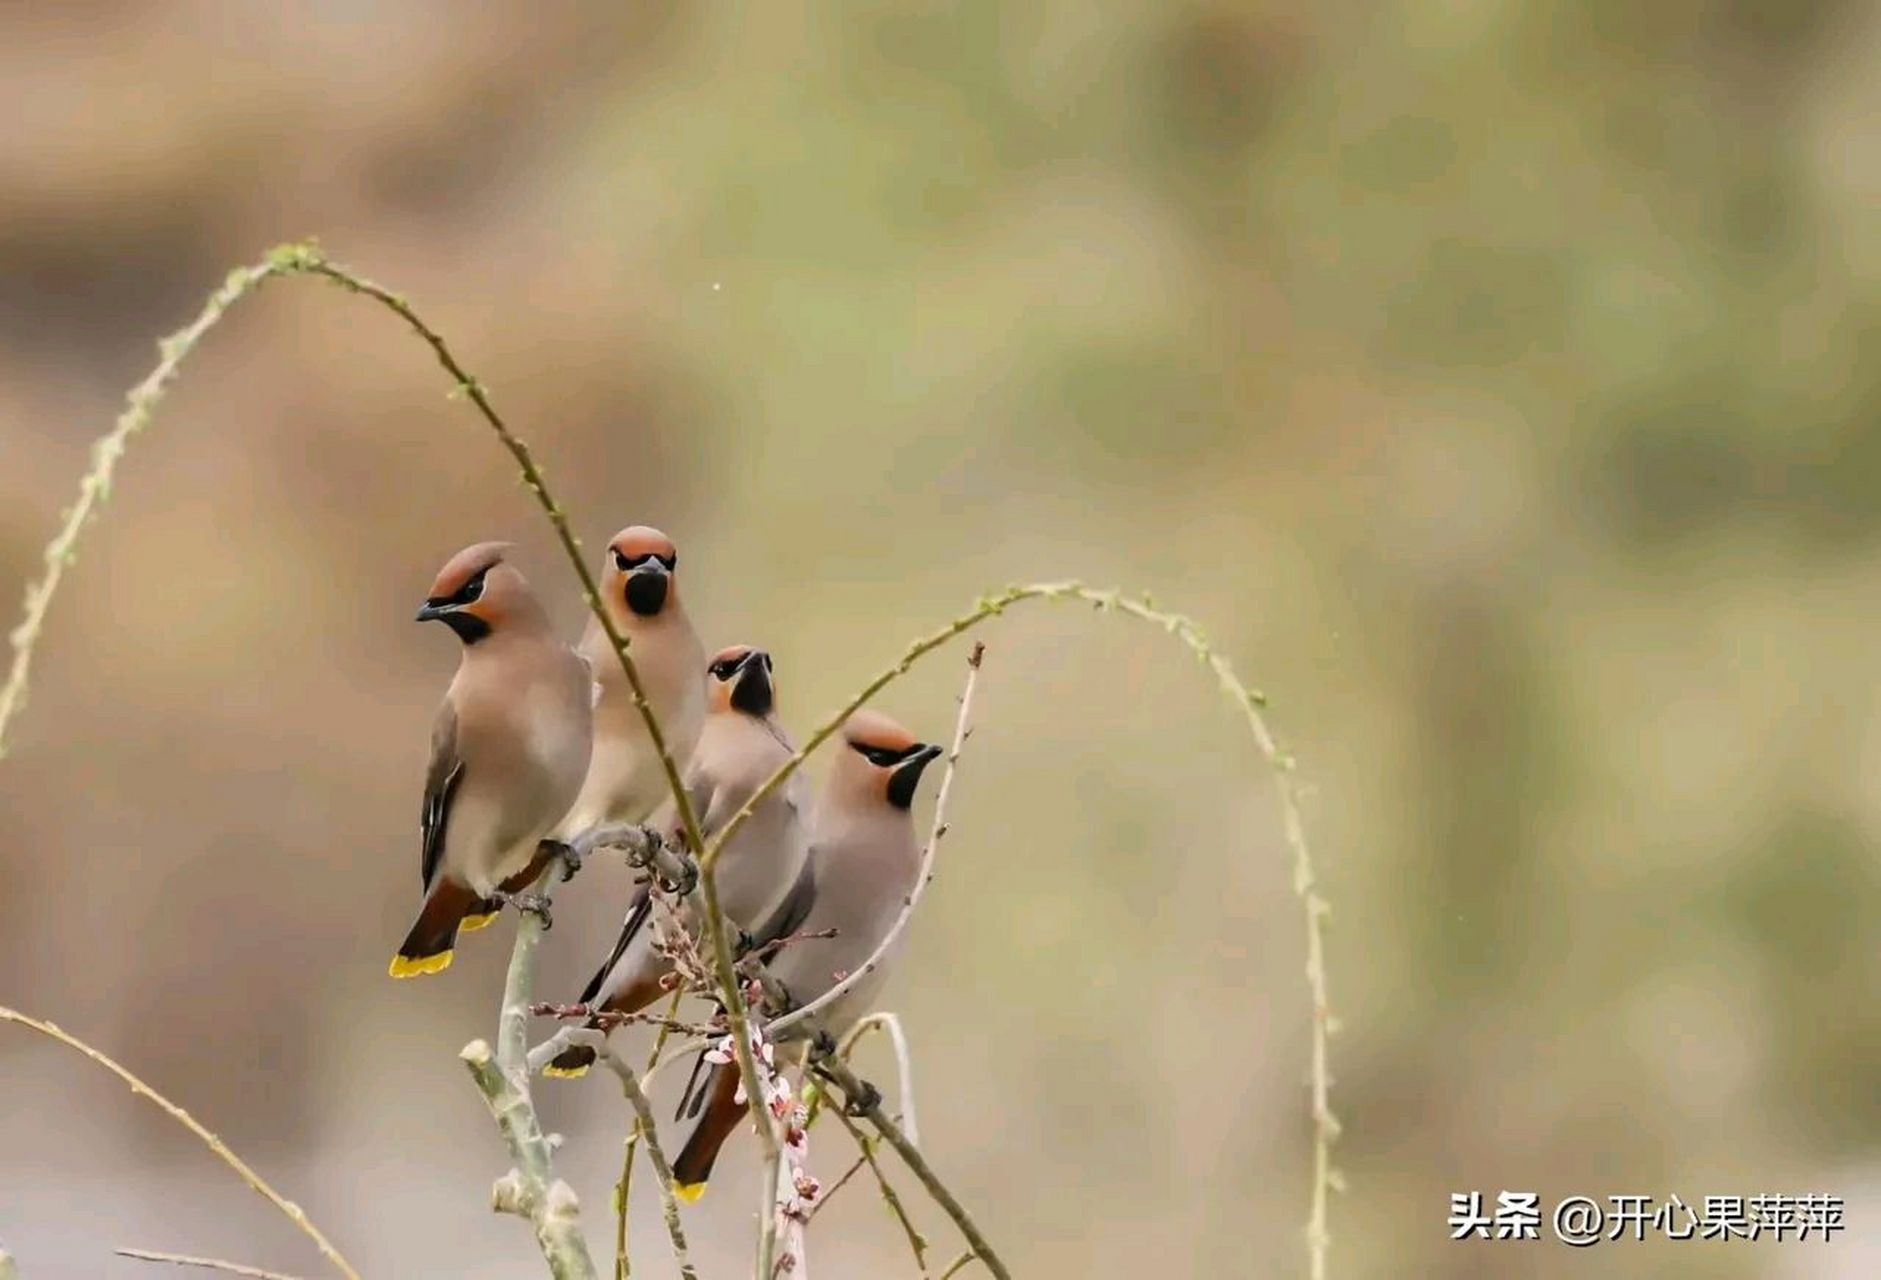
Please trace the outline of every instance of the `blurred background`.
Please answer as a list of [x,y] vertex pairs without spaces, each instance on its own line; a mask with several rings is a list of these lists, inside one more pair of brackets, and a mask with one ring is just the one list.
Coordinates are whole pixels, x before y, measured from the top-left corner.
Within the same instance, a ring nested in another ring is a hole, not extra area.
[[[922,632],[1009,581],[1069,575],[1139,589],[1195,616],[1256,685],[1300,763],[1327,896],[1343,1195],[1333,1202],[1334,1276],[1847,1277],[1881,1275],[1881,703],[1873,675],[1881,609],[1881,5],[1853,0],[1398,0],[689,6],[121,3],[0,8],[0,370],[0,594],[10,610],[121,395],[228,268],[302,235],[414,299],[536,448],[594,554],[621,524],[654,522],[680,543],[683,587],[709,644],[756,641],[776,653],[787,717],[806,729]],[[418,344],[380,310],[310,281],[275,282],[210,336],[133,456],[50,619],[31,703],[0,773],[0,997],[92,1039],[212,1125],[377,1278],[539,1275],[527,1227],[485,1209],[505,1156],[455,1052],[491,1029],[510,925],[470,938],[445,977],[393,984],[383,969],[416,904],[416,816],[431,713],[457,659],[450,635],[409,621],[438,564],[472,539],[513,537],[572,637],[581,609],[510,464]],[[1303,930],[1267,779],[1237,717],[1153,627],[1037,604],[996,623],[943,861],[888,1001],[908,1019],[928,1152],[1021,1276],[1301,1276],[1310,1158]],[[148,1275],[110,1247],[152,1246],[325,1275],[303,1239],[177,1128],[92,1067],[17,1029],[0,1030],[0,1234],[30,1280]],[[1452,1191],[1596,1195],[1843,1194],[1850,1226],[1834,1244],[1451,1244]],[[626,1109],[608,1081],[540,1089],[600,1253]],[[562,890],[541,993],[572,999],[619,920],[624,877],[602,868]],[[826,1277],[908,1274],[905,1242],[863,1183],[816,1221],[810,1261]],[[705,1275],[748,1268],[757,1172],[747,1136],[688,1220]],[[962,645],[892,689],[880,705],[931,737],[949,729]],[[650,1196],[635,1217],[639,1275],[672,1274]],[[834,1128],[812,1144],[826,1176],[849,1159]],[[950,1225],[922,1205],[938,1260],[956,1252]]]

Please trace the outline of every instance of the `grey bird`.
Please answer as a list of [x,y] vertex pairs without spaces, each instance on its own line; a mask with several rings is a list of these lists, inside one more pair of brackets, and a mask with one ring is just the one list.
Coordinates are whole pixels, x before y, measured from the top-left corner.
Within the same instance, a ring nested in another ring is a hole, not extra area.
[[[739,644],[718,652],[706,669],[709,709],[684,784],[705,839],[711,840],[795,749],[776,715],[776,687],[771,657],[764,651]],[[714,873],[720,907],[731,923],[750,934],[759,934],[786,912],[794,891],[804,890],[808,840],[801,775],[794,775],[756,807],[718,857]],[[581,994],[581,1002],[603,1012],[638,1012],[661,995],[674,964],[661,945],[661,927],[650,925],[654,904],[649,888],[643,886],[633,899],[613,949]],[[552,1059],[544,1074],[567,1077],[583,1075],[597,1055],[590,1046],[571,1046]],[[675,841],[681,834],[676,808],[669,799],[650,824]],[[678,923],[696,935],[699,930],[690,910],[680,909]]]
[[[704,650],[684,606],[677,577],[677,552],[673,542],[657,529],[631,525],[610,540],[599,586],[602,606],[629,643],[629,652],[674,762],[683,769],[694,751],[705,715]],[[644,821],[670,793],[667,776],[612,645],[598,620],[591,618],[577,648],[592,667],[594,681],[593,750],[586,779],[560,827],[563,836],[573,837],[600,825]]]
[[591,677],[586,662],[556,637],[551,622],[521,573],[505,562],[508,543],[473,544],[450,559],[438,574],[416,619],[444,622],[462,642],[460,664],[435,720],[421,816],[421,871],[424,899],[417,919],[389,966],[393,978],[435,973],[449,966],[460,927],[475,927],[497,909],[498,894],[525,886],[545,860],[538,851],[578,793],[588,768],[591,748]]
[[[824,995],[867,961],[892,928],[917,880],[921,851],[910,808],[923,771],[942,752],[940,747],[918,742],[894,720],[865,709],[850,716],[842,735],[844,749],[835,762],[813,816],[806,911],[772,926],[776,938],[792,932],[808,935],[785,943],[766,968],[784,987],[792,1007],[800,1007]],[[703,1114],[673,1166],[676,1194],[689,1201],[701,1196],[719,1151],[746,1113],[747,1103],[738,1099],[740,1080],[736,1063],[718,1065],[704,1091]],[[812,1020],[838,1039],[871,1008],[900,945],[899,939],[881,964]],[[802,1022],[780,1032],[778,1043],[804,1042],[816,1029]]]

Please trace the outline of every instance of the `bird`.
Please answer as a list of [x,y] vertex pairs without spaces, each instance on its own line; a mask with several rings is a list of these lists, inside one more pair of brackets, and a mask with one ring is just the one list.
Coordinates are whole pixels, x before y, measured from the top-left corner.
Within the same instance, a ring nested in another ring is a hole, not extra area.
[[[843,750],[834,763],[812,818],[808,888],[801,916],[780,926],[784,944],[767,964],[768,972],[783,985],[790,1007],[801,1007],[829,992],[851,972],[863,966],[891,930],[918,879],[921,853],[910,807],[924,769],[942,752],[940,747],[918,741],[895,720],[865,708],[850,715],[842,732]],[[701,1197],[720,1148],[738,1126],[748,1107],[739,1097],[741,1078],[736,1061],[720,1064],[692,1104],[693,1113],[704,1111],[672,1167],[676,1195],[690,1202]],[[839,1039],[874,1004],[900,940],[883,962],[810,1021],[783,1028],[777,1043],[803,1045],[820,1030]]]
[[[608,544],[600,582],[601,607],[629,644],[629,652],[673,762],[682,769],[695,749],[704,719],[706,653],[683,604],[677,576],[678,553],[672,541],[657,529],[636,525],[620,530]],[[593,749],[586,779],[559,828],[563,837],[577,836],[603,824],[643,822],[670,793],[666,772],[612,643],[598,619],[591,618],[577,648],[594,671]]]
[[576,797],[588,769],[592,743],[589,665],[559,638],[524,576],[505,559],[514,548],[505,542],[482,542],[459,551],[440,570],[416,619],[446,624],[462,643],[460,663],[435,719],[421,815],[422,909],[388,968],[392,977],[437,973],[449,966],[460,927],[487,921],[505,894],[526,886],[545,859],[540,847]]
[[[765,650],[736,644],[715,654],[705,671],[709,709],[684,783],[703,836],[709,841],[796,750],[777,716],[774,662]],[[808,891],[803,877],[808,845],[802,777],[795,774],[760,802],[718,856],[713,872],[721,911],[734,925],[750,934],[762,933],[785,914],[794,892]],[[661,927],[647,927],[655,906],[649,886],[643,886],[633,899],[613,948],[579,998],[594,1011],[636,1013],[661,995],[674,963],[661,944]],[[563,1050],[545,1067],[545,1074],[564,1077],[583,1075],[597,1055],[592,1046],[576,1045]],[[650,824],[665,837],[677,841],[682,835],[675,805],[669,801]],[[681,925],[697,933],[691,910],[678,911]]]

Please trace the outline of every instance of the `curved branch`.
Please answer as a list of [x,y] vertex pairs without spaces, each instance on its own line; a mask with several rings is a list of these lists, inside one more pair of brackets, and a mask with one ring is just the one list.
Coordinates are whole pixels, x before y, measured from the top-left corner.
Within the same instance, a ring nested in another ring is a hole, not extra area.
[[270,1202],[315,1244],[320,1253],[348,1280],[359,1280],[358,1274],[298,1205],[284,1198],[222,1142],[220,1138],[197,1121],[186,1111],[159,1093],[110,1057],[55,1025],[0,1005],[0,1020],[24,1026],[86,1056],[116,1076],[128,1086],[133,1094],[147,1098],[202,1141],[220,1160],[236,1172],[248,1186]]
[[63,514],[61,527],[43,552],[44,574],[25,591],[22,620],[10,634],[13,655],[5,685],[0,687],[0,759],[6,755],[7,729],[25,701],[32,660],[50,604],[72,562],[81,533],[109,495],[117,466],[131,438],[144,429],[185,359],[207,331],[232,307],[268,279],[285,273],[287,267],[272,254],[264,262],[232,270],[192,322],[159,342],[160,359],[154,369],[128,393],[126,403],[112,429],[93,443],[90,467],[81,480],[77,498]]
[[850,1059],[857,1044],[869,1031],[882,1030],[889,1035],[895,1057],[898,1079],[899,1120],[912,1144],[920,1145],[919,1128],[914,1099],[912,1061],[906,1037],[898,1015],[889,1011],[877,1011],[859,1020],[839,1042],[837,1053],[846,1061]]
[[119,1256],[136,1260],[223,1272],[256,1280],[296,1280],[295,1277],[223,1260],[126,1247],[122,1247],[113,1251]]
[[1266,695],[1243,684],[1226,658],[1215,651],[1191,618],[1158,608],[1149,596],[1130,597],[1117,590],[1096,590],[1074,580],[1016,585],[980,600],[973,609],[917,641],[815,730],[752,795],[719,832],[700,864],[707,867],[760,803],[786,781],[813,752],[837,732],[850,715],[910,669],[916,661],[962,633],[1004,612],[1011,605],[1030,600],[1074,601],[1157,625],[1190,651],[1212,675],[1218,687],[1241,712],[1260,754],[1270,768],[1282,818],[1284,837],[1293,858],[1292,888],[1302,905],[1308,950],[1306,972],[1312,1009],[1310,1037],[1311,1114],[1314,1126],[1314,1167],[1307,1237],[1311,1280],[1324,1280],[1330,1239],[1327,1224],[1329,1195],[1335,1181],[1330,1152],[1340,1127],[1329,1105],[1329,1038],[1338,1025],[1330,1010],[1324,952],[1324,921],[1331,907],[1318,889],[1317,875],[1308,844],[1292,756],[1282,751],[1265,718]]

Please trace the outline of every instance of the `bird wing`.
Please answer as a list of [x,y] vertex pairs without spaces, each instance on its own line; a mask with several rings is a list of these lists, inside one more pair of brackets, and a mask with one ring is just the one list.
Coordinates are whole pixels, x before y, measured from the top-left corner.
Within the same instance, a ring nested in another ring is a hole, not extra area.
[[455,712],[447,701],[441,709],[434,727],[431,756],[427,774],[421,818],[422,855],[421,866],[421,884],[427,891],[432,884],[444,851],[446,831],[452,802],[463,777],[464,765],[457,751],[457,724]]
[[599,996],[609,974],[625,953],[632,940],[644,925],[650,914],[651,898],[649,886],[643,885],[637,891],[631,902],[621,930],[613,949],[582,991],[579,1003],[592,1005]]

